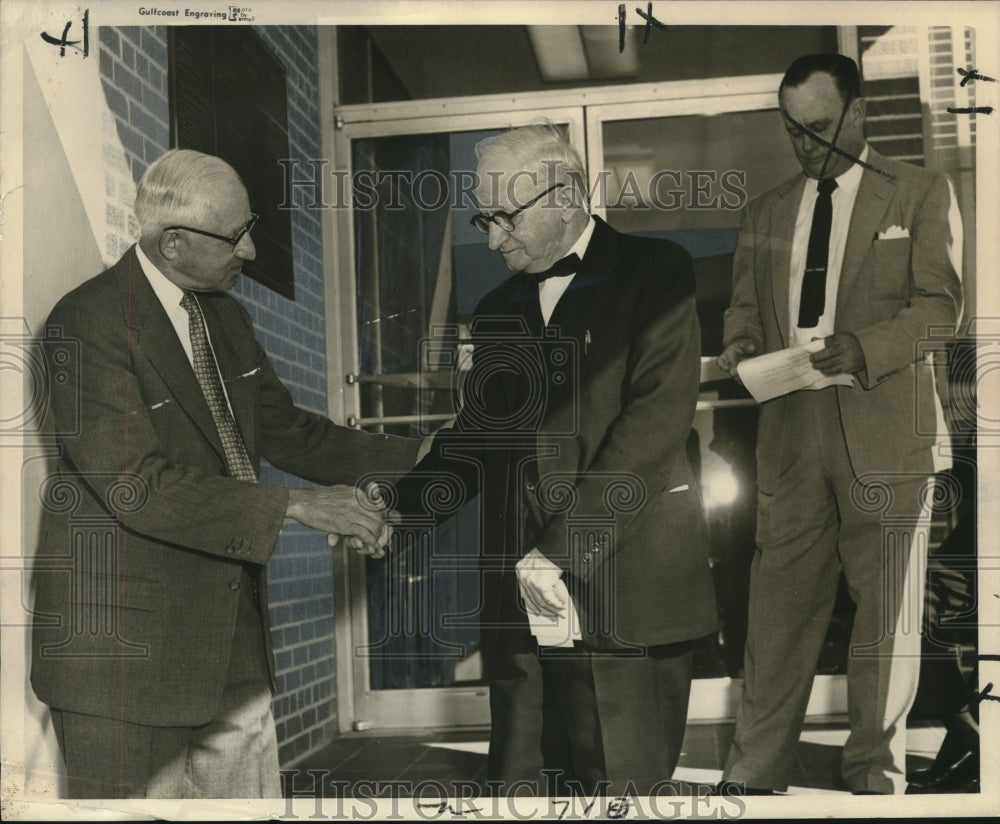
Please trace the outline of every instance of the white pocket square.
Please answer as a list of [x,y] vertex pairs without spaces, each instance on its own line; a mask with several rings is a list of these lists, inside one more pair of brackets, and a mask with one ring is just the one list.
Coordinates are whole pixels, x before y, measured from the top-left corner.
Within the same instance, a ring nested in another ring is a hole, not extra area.
[[690,488],[688,484],[684,484],[673,488],[669,490],[669,493],[673,493],[686,491]]
[[876,237],[877,240],[888,240],[909,238],[910,234],[908,230],[898,225],[893,225],[883,231],[878,233]]

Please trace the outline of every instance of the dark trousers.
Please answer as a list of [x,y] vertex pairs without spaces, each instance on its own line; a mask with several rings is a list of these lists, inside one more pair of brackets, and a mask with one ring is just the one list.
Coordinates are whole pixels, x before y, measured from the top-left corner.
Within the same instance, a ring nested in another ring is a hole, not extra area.
[[693,653],[689,642],[647,648],[641,656],[593,652],[579,646],[572,649],[542,648],[535,652],[515,653],[505,670],[519,672],[518,676],[490,682],[492,726],[487,774],[494,794],[530,794],[532,786],[538,795],[603,794],[650,794],[670,780],[679,758],[685,729],[692,674]]

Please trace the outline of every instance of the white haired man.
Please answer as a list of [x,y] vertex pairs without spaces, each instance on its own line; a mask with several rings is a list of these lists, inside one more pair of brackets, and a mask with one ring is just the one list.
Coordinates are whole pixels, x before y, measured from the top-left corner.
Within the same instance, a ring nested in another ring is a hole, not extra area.
[[[495,793],[515,792],[527,782],[540,793],[664,792],[681,753],[692,673],[692,642],[716,628],[716,607],[702,527],[700,499],[685,451],[698,398],[700,342],[690,257],[675,243],[623,235],[588,213],[583,193],[584,169],[577,152],[554,127],[542,126],[513,130],[478,144],[480,212],[472,219],[515,274],[479,302],[473,325],[473,364],[455,428],[438,434],[427,457],[398,486],[400,512],[421,512],[424,491],[439,478],[457,478],[465,501],[481,493],[482,648],[490,685],[492,724],[487,776]],[[580,639],[535,640],[528,615],[570,622],[570,604],[579,617]]]
[[[72,513],[54,495],[46,502],[36,593],[31,684],[40,700],[48,704],[67,769],[71,797],[280,797],[277,746],[271,703],[275,674],[269,626],[265,569],[285,518],[371,546],[385,544],[385,512],[359,496],[355,481],[375,467],[399,471],[413,464],[416,443],[351,431],[295,406],[256,339],[248,312],[226,292],[236,283],[244,263],[255,257],[249,197],[235,170],[218,158],[187,150],[171,150],[152,164],[139,183],[135,207],[142,237],[112,268],[77,287],[58,302],[47,323],[79,343],[79,360],[53,367],[50,394],[57,425],[64,435],[54,484],[72,485]],[[257,482],[261,456],[276,467],[327,487],[289,488]],[[98,544],[79,548],[79,526],[89,520],[115,526]]]

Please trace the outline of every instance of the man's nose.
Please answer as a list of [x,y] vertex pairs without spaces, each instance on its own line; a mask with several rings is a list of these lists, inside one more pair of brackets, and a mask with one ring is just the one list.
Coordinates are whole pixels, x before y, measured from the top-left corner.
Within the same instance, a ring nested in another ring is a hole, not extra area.
[[489,247],[492,251],[498,249],[507,235],[507,231],[494,221],[491,221],[489,225]]
[[249,233],[246,233],[240,240],[236,247],[235,254],[242,259],[248,261],[254,260],[256,256],[256,250],[255,245]]

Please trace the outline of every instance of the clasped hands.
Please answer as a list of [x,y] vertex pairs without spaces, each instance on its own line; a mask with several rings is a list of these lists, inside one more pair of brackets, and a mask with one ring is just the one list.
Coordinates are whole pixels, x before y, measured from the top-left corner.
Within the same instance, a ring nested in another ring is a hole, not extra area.
[[[865,367],[864,353],[856,337],[851,332],[839,332],[824,338],[824,348],[810,355],[810,359],[814,367],[824,375],[852,374],[861,370]],[[750,337],[740,337],[733,340],[717,359],[718,367],[740,383],[737,367],[741,361],[757,354],[756,345]]]
[[328,533],[327,542],[332,547],[343,537],[348,547],[375,558],[383,557],[392,533],[390,519],[395,515],[387,509],[376,484],[372,483],[364,490],[352,486],[340,485],[310,489],[290,489],[286,515],[312,528]]

